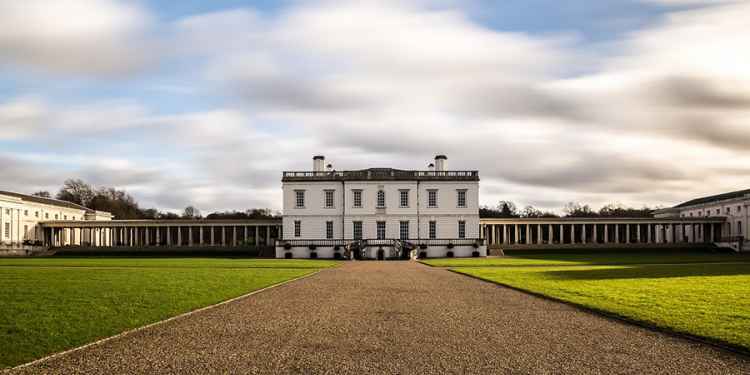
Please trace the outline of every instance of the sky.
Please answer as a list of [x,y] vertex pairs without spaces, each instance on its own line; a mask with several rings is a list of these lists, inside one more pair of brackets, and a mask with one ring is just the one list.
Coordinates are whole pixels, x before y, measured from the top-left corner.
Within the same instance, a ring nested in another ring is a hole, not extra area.
[[612,202],[630,206],[670,206],[694,197],[750,188],[750,1],[688,0],[516,0],[238,1],[0,0],[0,189],[28,193],[42,190],[57,191],[66,178],[79,178],[95,185],[128,190],[142,206],[177,212],[190,204],[205,212],[253,208],[281,209],[281,171],[312,169],[312,155],[323,154],[336,170],[382,167],[425,170],[436,154],[447,154],[449,169],[480,170],[480,204],[493,206],[502,199],[557,212],[569,201],[582,202],[597,208]]

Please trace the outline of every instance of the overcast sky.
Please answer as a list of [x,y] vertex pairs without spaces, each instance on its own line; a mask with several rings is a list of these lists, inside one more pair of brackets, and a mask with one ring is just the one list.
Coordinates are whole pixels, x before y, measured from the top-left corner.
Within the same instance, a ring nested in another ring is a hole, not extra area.
[[98,186],[113,186],[130,191],[143,206],[175,211],[192,204],[205,211],[258,207],[281,208],[280,171],[311,169],[313,154],[324,154],[337,170],[373,167],[424,169],[436,154],[447,154],[449,168],[480,170],[480,202],[492,206],[500,199],[557,211],[568,201],[587,202],[597,208],[610,201],[635,206],[672,205],[697,196],[750,188],[750,1],[651,0],[560,0],[319,1],[226,1],[0,0],[0,189],[29,193],[42,189],[56,191],[66,178],[80,178]]

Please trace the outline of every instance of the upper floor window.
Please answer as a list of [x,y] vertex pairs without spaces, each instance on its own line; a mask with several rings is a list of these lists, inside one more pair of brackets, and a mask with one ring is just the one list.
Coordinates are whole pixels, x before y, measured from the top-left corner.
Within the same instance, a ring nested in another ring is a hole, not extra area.
[[63,216],[64,220],[67,220],[67,215],[65,215]]
[[326,239],[333,239],[334,234],[333,233],[333,221],[327,221],[326,224]]
[[353,221],[353,239],[356,240],[361,240],[362,238],[362,222],[360,221]]
[[295,207],[298,208],[304,208],[305,204],[305,191],[303,190],[295,190]]
[[298,221],[294,221],[294,236],[296,237],[300,237],[301,235],[301,221],[297,220]]
[[385,206],[385,191],[381,190],[380,189],[377,193],[377,200],[376,204],[377,208],[384,208]]
[[39,218],[39,212],[37,211],[35,211],[35,217],[38,218]]
[[24,216],[28,216],[28,210],[24,210]]
[[428,207],[437,207],[437,190],[428,190]]
[[458,224],[458,238],[462,239],[466,237],[466,222],[464,221],[459,221]]
[[741,212],[742,208],[741,206],[737,206],[737,211],[738,213]]
[[716,215],[719,215],[720,214],[720,210],[718,207],[716,210]]
[[5,211],[6,215],[10,215],[11,211],[10,209],[6,209]]
[[457,190],[457,207],[464,208],[466,207],[466,190]]
[[334,206],[334,190],[325,190],[324,193],[324,204],[325,208],[333,208]]
[[401,190],[399,191],[400,195],[400,207],[408,207],[409,205],[409,190]]
[[399,230],[400,239],[403,240],[408,240],[409,238],[409,221],[400,221]]
[[435,239],[437,236],[437,225],[436,221],[430,221],[429,224],[429,229],[428,234],[430,239]]
[[362,206],[362,190],[353,190],[353,206],[359,208],[363,207]]
[[381,239],[381,240],[386,238],[386,222],[384,221],[377,221],[376,224],[376,235],[377,239]]
[[5,238],[10,238],[10,224],[11,223],[7,222],[5,224]]
[[693,217],[693,213],[691,211],[689,214],[690,217]]
[[54,217],[56,221],[57,220],[58,220],[59,215],[57,214],[56,213]]
[[730,214],[732,212],[730,211],[731,209],[730,207],[726,207],[726,214]]
[[49,213],[45,213],[45,219],[49,219]]

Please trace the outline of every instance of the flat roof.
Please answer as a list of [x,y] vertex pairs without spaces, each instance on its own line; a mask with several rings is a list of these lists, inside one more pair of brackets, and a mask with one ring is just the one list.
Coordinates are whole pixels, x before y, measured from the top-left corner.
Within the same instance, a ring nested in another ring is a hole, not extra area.
[[199,219],[158,219],[150,220],[146,219],[140,220],[100,220],[96,221],[92,220],[63,220],[41,221],[39,224],[43,227],[68,228],[93,227],[126,227],[130,226],[137,227],[197,226],[218,226],[222,225],[227,226],[240,226],[269,225],[274,226],[281,225],[282,218],[275,218],[273,219],[219,219],[215,220]]
[[476,170],[464,171],[460,170],[446,171],[403,170],[390,168],[369,168],[369,169],[345,171],[284,171],[282,177],[282,182],[315,181],[422,181],[479,181],[479,174]]
[[649,218],[617,217],[567,217],[565,218],[480,218],[480,224],[523,224],[527,223],[532,224],[555,224],[584,223],[589,224],[593,223],[606,224],[626,223],[637,224],[653,224],[676,223],[722,223],[726,221],[726,217],[691,217]]
[[41,197],[30,195],[6,191],[0,191],[0,195],[4,195],[19,198],[23,201],[31,202],[68,208],[83,210],[89,212],[94,212],[94,210],[88,208],[71,202],[49,198]]

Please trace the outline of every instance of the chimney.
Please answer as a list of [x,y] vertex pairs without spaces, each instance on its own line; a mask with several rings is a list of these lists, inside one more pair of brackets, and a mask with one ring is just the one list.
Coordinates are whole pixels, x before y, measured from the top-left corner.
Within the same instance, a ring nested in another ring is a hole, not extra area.
[[331,172],[333,169],[332,164],[327,164],[326,169],[327,172]]
[[325,157],[321,155],[317,155],[313,157],[313,171],[316,172],[322,172],[324,171],[324,167]]
[[431,162],[428,166],[428,168],[430,172],[434,172],[435,170],[435,165],[432,163]]
[[447,169],[447,157],[444,155],[439,155],[435,156],[435,170],[438,171],[446,171]]

